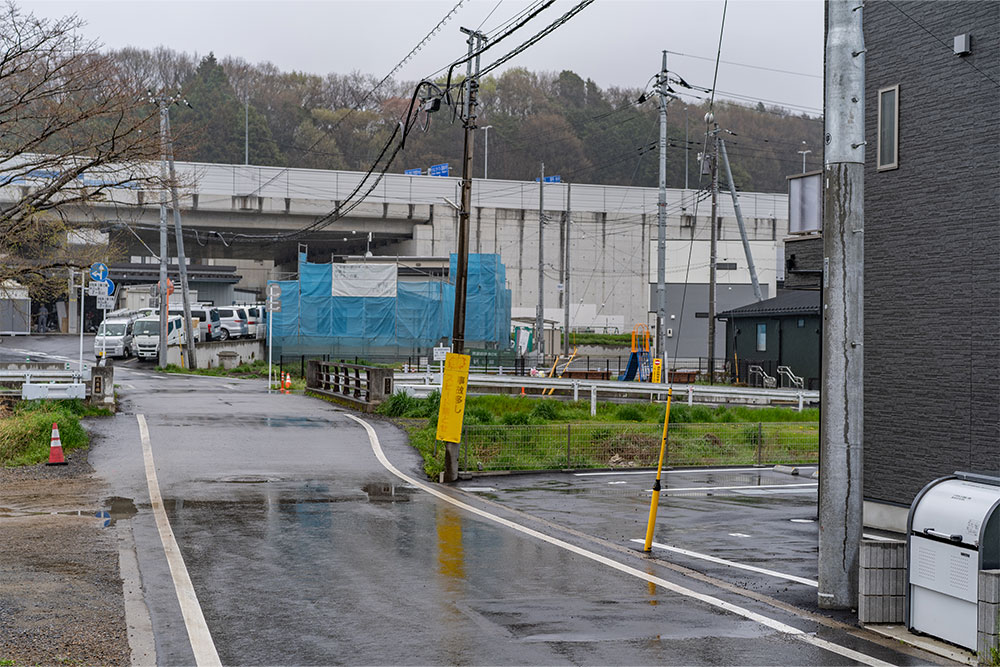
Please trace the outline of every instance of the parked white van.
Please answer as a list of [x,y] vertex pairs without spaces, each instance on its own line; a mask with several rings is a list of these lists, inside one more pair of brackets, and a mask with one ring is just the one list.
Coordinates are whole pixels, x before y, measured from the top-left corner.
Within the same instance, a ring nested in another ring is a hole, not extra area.
[[[157,360],[159,352],[158,348],[159,338],[159,315],[153,315],[137,319],[133,324],[133,350],[138,358],[148,360]],[[183,321],[182,317],[170,315],[167,319],[167,345],[185,344]]]
[[149,313],[141,311],[125,309],[121,309],[107,313],[96,333],[93,352],[96,359],[104,357],[118,357],[125,358],[133,354],[133,346],[132,342],[134,321]]

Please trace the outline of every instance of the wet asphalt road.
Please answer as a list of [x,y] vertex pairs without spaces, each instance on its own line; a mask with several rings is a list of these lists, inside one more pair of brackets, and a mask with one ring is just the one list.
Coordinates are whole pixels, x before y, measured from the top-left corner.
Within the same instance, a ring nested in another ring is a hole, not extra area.
[[[375,457],[365,431],[339,407],[303,396],[266,395],[264,382],[155,374],[130,362],[115,368],[123,409],[111,420],[98,420],[90,462],[112,491],[107,504],[117,522],[131,527],[159,665],[189,665],[195,660],[151,508],[136,415],[145,415],[163,503],[218,654],[224,664],[857,664],[851,658],[647,582],[586,557],[459,509],[392,475]],[[651,476],[557,476],[484,478],[463,483],[472,493],[451,492],[463,502],[697,592],[713,596],[837,644],[898,665],[926,661],[691,577],[638,554],[631,540],[643,537]],[[790,520],[815,518],[814,486],[774,487],[812,482],[767,471],[667,474],[655,542],[815,579],[815,524]],[[674,553],[658,552],[656,556],[792,603],[814,606],[815,588]],[[371,419],[388,459],[406,474],[420,480],[419,461],[397,428]],[[18,338],[16,347],[76,358],[76,338]],[[705,494],[704,487],[746,487]]]

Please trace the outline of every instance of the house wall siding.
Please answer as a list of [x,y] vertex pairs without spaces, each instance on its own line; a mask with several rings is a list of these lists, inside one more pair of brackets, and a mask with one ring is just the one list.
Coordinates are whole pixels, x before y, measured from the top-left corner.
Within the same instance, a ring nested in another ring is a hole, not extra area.
[[[866,59],[865,280],[865,333],[864,490],[867,499],[909,504],[921,487],[933,478],[961,469],[1000,475],[1000,212],[1000,13],[1000,2],[901,2],[864,5]],[[877,90],[899,83],[899,169],[876,172]],[[961,58],[951,52],[954,35],[972,33],[972,55]]]

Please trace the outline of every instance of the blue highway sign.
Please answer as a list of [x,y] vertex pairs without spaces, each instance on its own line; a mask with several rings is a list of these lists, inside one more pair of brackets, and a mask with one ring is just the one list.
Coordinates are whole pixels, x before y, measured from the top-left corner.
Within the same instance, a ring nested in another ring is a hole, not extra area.
[[429,167],[428,171],[428,175],[433,176],[441,176],[445,177],[449,176],[449,163],[442,163],[444,164],[433,165]]

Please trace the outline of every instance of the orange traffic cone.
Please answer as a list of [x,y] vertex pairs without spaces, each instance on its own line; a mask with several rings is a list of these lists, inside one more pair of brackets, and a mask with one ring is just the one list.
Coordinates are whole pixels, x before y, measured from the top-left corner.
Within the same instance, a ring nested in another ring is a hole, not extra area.
[[286,375],[283,371],[280,376],[279,383],[279,391],[282,395],[286,393],[285,388],[285,375]]
[[285,386],[287,395],[292,393],[292,379],[290,373],[286,373],[286,379]]
[[50,445],[50,454],[48,463],[45,465],[67,465],[63,454],[60,437],[57,424],[53,422]]

